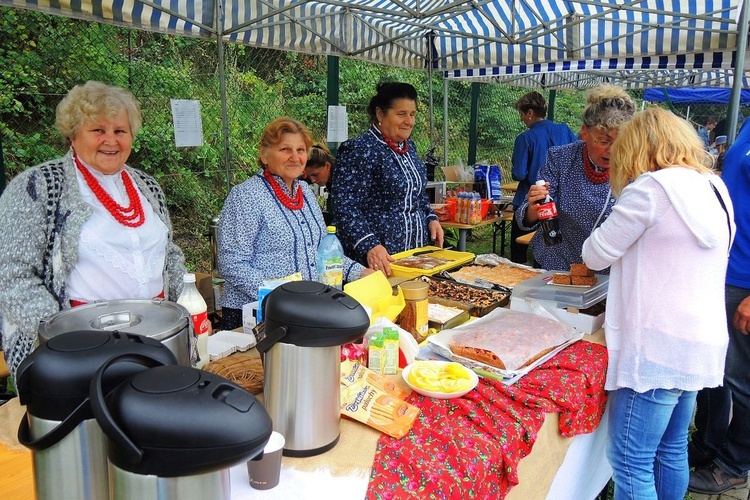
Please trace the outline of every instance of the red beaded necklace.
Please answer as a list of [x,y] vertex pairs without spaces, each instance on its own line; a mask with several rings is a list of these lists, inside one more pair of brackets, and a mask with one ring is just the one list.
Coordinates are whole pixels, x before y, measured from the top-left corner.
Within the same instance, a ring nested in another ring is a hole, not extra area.
[[589,157],[587,145],[584,145],[583,151],[583,155],[584,169],[586,175],[591,182],[595,184],[600,184],[608,181],[610,177],[610,173],[609,169],[605,169],[601,170],[595,168]]
[[276,196],[283,205],[291,210],[298,210],[302,208],[304,204],[304,199],[301,187],[298,187],[296,196],[293,198],[281,187],[267,168],[263,168],[263,176],[270,185]]
[[128,207],[124,207],[116,202],[104,189],[95,177],[83,166],[78,157],[74,155],[75,163],[82,174],[87,184],[98,200],[117,221],[124,226],[133,228],[141,226],[145,221],[145,214],[140,199],[133,183],[130,177],[125,170],[121,170],[121,176],[130,204]]
[[381,136],[384,142],[395,152],[402,155],[408,153],[408,142],[403,140],[403,147],[399,146],[398,144],[388,137],[381,131]]

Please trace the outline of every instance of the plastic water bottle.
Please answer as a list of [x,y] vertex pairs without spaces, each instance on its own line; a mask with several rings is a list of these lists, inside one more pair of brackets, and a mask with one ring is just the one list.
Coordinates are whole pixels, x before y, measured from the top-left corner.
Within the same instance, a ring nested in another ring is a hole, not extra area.
[[202,368],[209,360],[208,347],[208,338],[210,330],[210,323],[207,313],[207,305],[205,301],[195,285],[196,281],[195,274],[188,273],[183,276],[183,289],[176,303],[186,308],[191,317],[194,333],[197,337],[197,343],[199,359],[196,365],[197,368]]
[[[563,241],[563,237],[560,230],[556,204],[552,198],[548,195],[538,206],[539,227],[542,232],[544,244],[548,246],[557,245]],[[547,183],[543,180],[538,180],[535,185],[543,186]]]
[[327,226],[327,233],[322,239],[317,250],[317,262],[318,278],[320,282],[337,289],[341,290],[343,285],[343,273],[344,255],[343,248],[335,234],[336,230],[335,226]]

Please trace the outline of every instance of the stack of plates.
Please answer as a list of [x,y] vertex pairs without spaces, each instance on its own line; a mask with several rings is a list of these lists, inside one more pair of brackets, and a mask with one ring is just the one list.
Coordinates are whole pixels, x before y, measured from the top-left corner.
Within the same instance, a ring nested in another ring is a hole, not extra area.
[[257,342],[255,336],[251,333],[243,333],[231,331],[219,331],[208,337],[208,350],[210,361],[212,361],[226,357],[237,351],[243,352],[255,346]]

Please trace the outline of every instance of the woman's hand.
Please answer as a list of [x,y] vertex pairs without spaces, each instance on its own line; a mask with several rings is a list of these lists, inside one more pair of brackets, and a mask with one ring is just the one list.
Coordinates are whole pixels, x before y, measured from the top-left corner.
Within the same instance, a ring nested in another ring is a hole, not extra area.
[[532,185],[527,195],[528,205],[524,219],[524,225],[529,226],[534,224],[539,221],[538,212],[538,204],[545,199],[549,193],[549,181],[543,186]]
[[394,260],[388,253],[386,249],[383,245],[378,245],[367,251],[367,259],[368,267],[376,271],[379,270],[383,271],[387,276],[391,275],[390,263]]
[[364,268],[361,273],[359,277],[360,279],[370,275],[376,272],[376,271],[370,268]]
[[434,245],[438,247],[442,248],[444,243],[444,231],[438,220],[433,220],[428,224],[428,228],[430,233],[430,238]]

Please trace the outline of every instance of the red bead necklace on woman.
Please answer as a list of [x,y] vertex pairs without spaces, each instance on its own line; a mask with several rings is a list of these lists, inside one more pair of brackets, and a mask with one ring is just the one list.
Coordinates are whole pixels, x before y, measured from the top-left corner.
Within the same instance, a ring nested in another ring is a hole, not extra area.
[[610,176],[609,169],[600,169],[594,165],[589,156],[587,145],[584,145],[583,152],[583,156],[584,170],[587,177],[593,184],[600,184],[609,180]]
[[384,142],[395,152],[402,155],[408,153],[408,142],[403,140],[403,147],[400,146],[394,141],[388,137],[381,131],[381,136]]
[[145,221],[145,214],[139,196],[131,179],[124,169],[121,170],[121,177],[130,203],[127,208],[119,204],[108,194],[97,180],[80,161],[76,154],[74,156],[75,162],[79,170],[82,174],[87,184],[98,200],[117,221],[124,226],[133,228],[141,226]]
[[302,208],[304,204],[304,199],[301,187],[298,187],[296,196],[293,198],[281,187],[267,168],[263,168],[263,175],[264,177],[271,187],[276,196],[283,205],[291,210],[298,210]]

